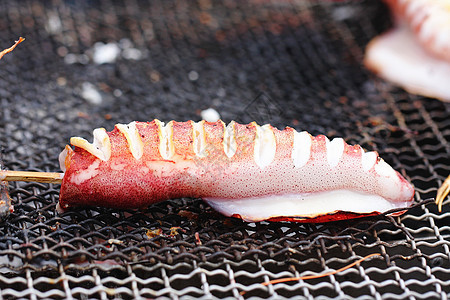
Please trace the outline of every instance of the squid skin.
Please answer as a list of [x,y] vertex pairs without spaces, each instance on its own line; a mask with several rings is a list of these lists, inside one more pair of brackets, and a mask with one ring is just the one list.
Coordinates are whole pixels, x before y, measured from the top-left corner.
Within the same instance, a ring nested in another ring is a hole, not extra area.
[[269,125],[259,126],[255,122],[245,125],[232,122],[226,126],[222,121],[212,122],[178,122],[172,121],[167,124],[155,120],[151,122],[133,122],[127,125],[118,125],[110,132],[100,129],[95,129],[93,144],[77,137],[70,139],[73,147],[67,146],[60,156],[61,167],[65,172],[60,192],[59,207],[62,211],[77,206],[97,206],[123,209],[144,208],[156,202],[183,197],[202,198],[214,208],[226,215],[241,218],[246,221],[260,221],[264,220],[281,221],[317,222],[331,221],[379,214],[391,209],[406,208],[413,202],[414,189],[403,177],[380,158],[376,152],[365,152],[359,145],[351,146],[338,138],[330,141],[323,135],[314,137],[305,132],[298,132],[288,127],[281,131]]

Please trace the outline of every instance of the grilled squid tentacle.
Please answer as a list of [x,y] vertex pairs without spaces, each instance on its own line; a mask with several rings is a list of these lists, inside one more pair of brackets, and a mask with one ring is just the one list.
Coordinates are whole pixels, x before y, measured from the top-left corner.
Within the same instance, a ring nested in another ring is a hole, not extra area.
[[392,209],[408,207],[412,200],[414,191],[411,185],[378,156],[377,152],[366,152],[358,145],[352,147],[339,138],[331,140],[321,135],[315,137],[305,132],[298,132],[289,127],[281,131],[269,125],[260,126],[254,122],[246,125],[233,122],[227,125],[222,122],[178,122],[172,121],[166,124],[156,120],[150,122],[133,122],[127,125],[119,124],[110,132],[95,130],[93,144],[81,138],[71,138],[73,149],[67,146],[61,155],[62,167],[65,171],[60,197],[60,207],[64,209],[74,206],[102,206],[120,208],[138,208],[171,198],[188,197],[202,198],[217,210],[228,216],[239,217],[247,221],[276,220],[301,220],[324,221],[349,218],[370,214],[378,214]]

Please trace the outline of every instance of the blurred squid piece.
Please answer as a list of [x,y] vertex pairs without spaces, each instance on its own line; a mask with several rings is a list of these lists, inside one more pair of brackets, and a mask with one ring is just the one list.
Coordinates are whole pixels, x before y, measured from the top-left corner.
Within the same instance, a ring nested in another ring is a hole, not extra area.
[[371,70],[381,77],[398,85],[411,93],[439,99],[445,101],[450,101],[450,0],[384,0],[390,8],[395,20],[395,27],[387,32],[373,39],[367,47],[364,63]]

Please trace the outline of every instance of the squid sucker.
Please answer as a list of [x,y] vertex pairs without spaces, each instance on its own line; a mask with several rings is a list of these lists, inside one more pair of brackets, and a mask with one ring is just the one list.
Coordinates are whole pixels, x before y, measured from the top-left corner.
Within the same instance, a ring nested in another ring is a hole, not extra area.
[[171,121],[166,124],[158,120],[147,122],[132,122],[128,124],[117,124],[111,133],[102,128],[93,130],[93,143],[79,137],[74,137],[69,141],[73,147],[67,146],[60,155],[61,168],[64,172],[59,201],[59,209],[64,210],[78,206],[99,206],[123,209],[145,208],[156,202],[184,197],[202,198],[213,208],[227,216],[237,217],[250,222],[267,221],[325,222],[379,214],[396,209],[398,214],[407,209],[413,200],[414,192],[412,185],[374,152],[366,152],[360,145],[350,146],[341,137],[330,140],[323,135],[313,136],[304,131],[300,132],[288,127],[281,131],[269,125],[260,126],[254,122],[244,125],[232,121],[227,125],[223,122],[190,121],[182,122]]

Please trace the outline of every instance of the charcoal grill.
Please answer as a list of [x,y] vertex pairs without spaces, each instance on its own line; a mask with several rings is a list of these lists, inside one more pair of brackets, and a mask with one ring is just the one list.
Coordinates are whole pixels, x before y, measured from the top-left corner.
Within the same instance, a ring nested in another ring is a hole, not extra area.
[[[72,135],[90,138],[93,128],[104,127],[110,130],[116,122],[125,123],[135,120],[199,120],[201,111],[210,107],[216,109],[225,121],[271,123],[281,129],[285,126],[341,137],[375,151],[416,186],[415,207],[397,218],[377,217],[323,224],[269,223],[247,223],[219,215],[199,199],[173,199],[140,211],[97,208],[71,210],[63,214],[56,214],[59,186],[39,183],[10,183],[10,192],[16,210],[0,226],[0,294],[2,299],[22,298],[27,299],[155,298],[166,299],[217,298],[374,299],[447,299],[450,293],[450,207],[447,199],[442,214],[427,199],[434,198],[437,189],[449,173],[450,104],[409,94],[377,78],[361,65],[364,49],[370,39],[391,26],[388,10],[378,1],[239,1],[112,1],[5,1],[0,4],[0,41],[3,48],[9,47],[14,39],[24,35],[27,40],[0,61],[0,142],[6,167],[11,170],[58,171],[57,156]],[[381,254],[338,274],[317,279],[262,285],[272,279],[301,276],[335,270],[371,253]],[[94,57],[99,48],[109,42],[116,55],[109,63],[97,64]]]

